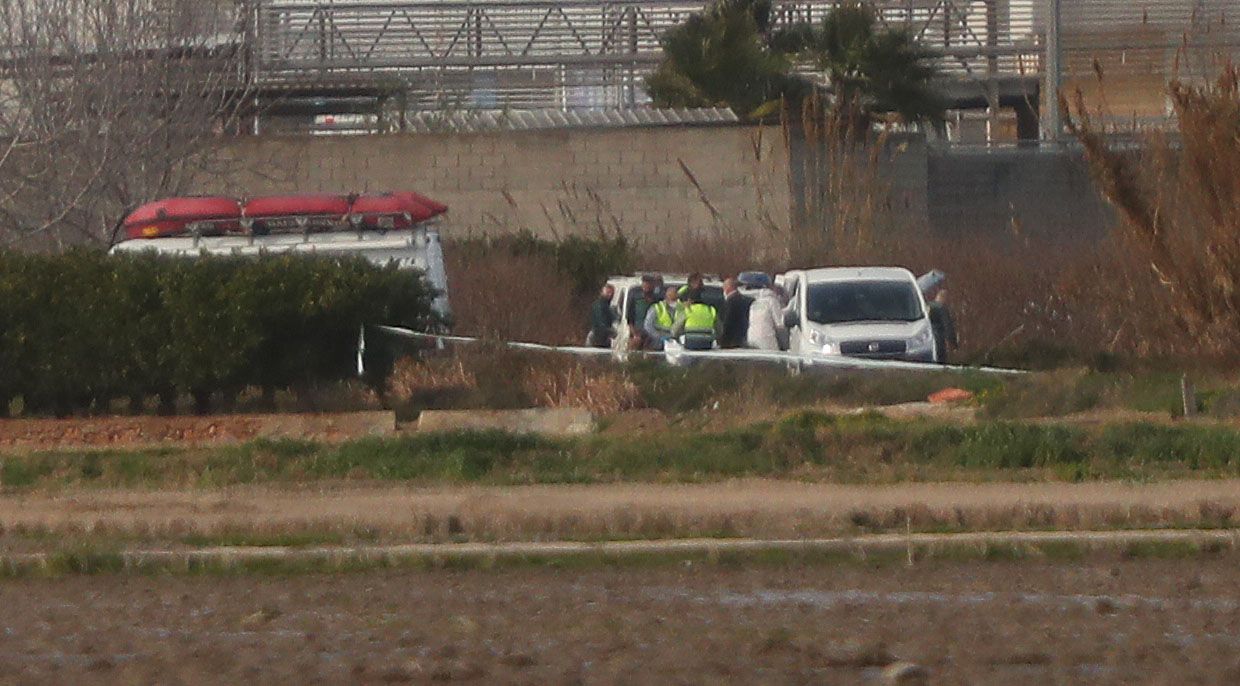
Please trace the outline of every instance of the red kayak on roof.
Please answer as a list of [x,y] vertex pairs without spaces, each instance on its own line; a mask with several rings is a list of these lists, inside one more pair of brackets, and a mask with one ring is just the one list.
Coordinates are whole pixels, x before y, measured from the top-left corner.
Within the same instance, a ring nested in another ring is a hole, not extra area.
[[232,198],[203,196],[170,198],[142,205],[129,214],[122,223],[127,238],[154,238],[170,236],[189,232],[192,224],[200,223],[204,233],[220,233],[238,228],[241,211],[239,202]]
[[351,203],[347,196],[327,194],[305,194],[301,195],[267,196],[252,198],[244,204],[243,213],[246,218],[266,218],[303,216],[332,218],[343,220],[349,212]]
[[382,194],[365,194],[357,197],[352,204],[351,211],[352,215],[361,217],[362,226],[389,229],[403,229],[428,220],[446,211],[447,207],[413,193],[384,193]]
[[446,213],[449,208],[445,205],[415,192],[410,191],[394,192],[393,195],[405,198],[412,202],[419,204],[427,208],[433,213],[432,216],[437,216]]
[[216,235],[226,233],[250,233],[263,236],[272,232],[338,230],[353,228],[389,230],[410,228],[446,212],[447,206],[414,192],[406,191],[352,196],[322,193],[255,197],[243,203],[231,198],[206,196],[170,198],[143,205],[128,215],[121,224],[127,238],[163,238],[196,232],[202,235]]

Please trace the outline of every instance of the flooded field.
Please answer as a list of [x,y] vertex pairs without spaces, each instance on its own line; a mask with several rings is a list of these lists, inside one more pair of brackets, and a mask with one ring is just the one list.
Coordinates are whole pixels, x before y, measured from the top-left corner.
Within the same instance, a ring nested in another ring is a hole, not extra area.
[[1240,678],[1240,569],[1233,554],[1176,559],[1126,559],[1117,555],[1093,561],[922,562],[915,567],[817,564],[805,566],[673,564],[621,568],[379,572],[281,577],[101,576],[0,583],[0,683],[412,683],[454,681],[543,684],[684,683],[883,684],[883,668],[897,659],[923,666],[934,684],[1159,683],[1236,683]]

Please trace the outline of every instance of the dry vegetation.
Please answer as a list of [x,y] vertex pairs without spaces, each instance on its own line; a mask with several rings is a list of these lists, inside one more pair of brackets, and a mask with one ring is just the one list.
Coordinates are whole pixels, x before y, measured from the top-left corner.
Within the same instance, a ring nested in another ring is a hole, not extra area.
[[593,363],[552,355],[521,354],[486,344],[480,348],[462,347],[450,354],[419,359],[405,358],[398,362],[389,381],[390,398],[404,411],[411,412],[421,408],[445,409],[455,407],[582,407],[601,417],[641,407],[643,403],[641,391],[626,371],[605,363]]
[[152,198],[189,192],[203,176],[228,174],[236,167],[209,154],[224,133],[239,128],[247,87],[238,77],[244,68],[244,53],[216,39],[234,29],[238,17],[234,3],[169,0],[0,0],[0,39],[6,48],[0,99],[0,246],[61,249],[70,244],[108,244],[117,218],[134,205]]
[[[1123,251],[1115,261],[1116,273],[1126,268],[1134,281],[1142,277],[1131,273],[1138,269],[1147,281],[1158,285],[1159,295],[1141,315],[1170,330],[1179,329],[1191,337],[1191,349],[1222,354],[1234,353],[1240,345],[1240,218],[1240,80],[1236,67],[1228,66],[1213,85],[1197,86],[1174,82],[1168,92],[1179,126],[1178,135],[1152,134],[1136,152],[1111,148],[1078,92],[1074,117],[1069,117],[1070,128],[1086,148],[1099,187],[1123,217],[1116,235]],[[1170,336],[1169,345],[1183,344],[1182,337]]]
[[1113,484],[944,484],[857,486],[748,480],[708,485],[627,484],[405,489],[349,485],[318,491],[256,487],[226,491],[110,491],[61,497],[32,494],[16,499],[0,497],[0,544],[10,552],[43,547],[52,540],[62,547],[76,543],[289,546],[407,542],[575,540],[613,540],[708,537],[801,538],[848,536],[868,533],[1051,530],[1116,530],[1154,528],[1226,528],[1236,525],[1240,504],[1233,481],[1128,485]]

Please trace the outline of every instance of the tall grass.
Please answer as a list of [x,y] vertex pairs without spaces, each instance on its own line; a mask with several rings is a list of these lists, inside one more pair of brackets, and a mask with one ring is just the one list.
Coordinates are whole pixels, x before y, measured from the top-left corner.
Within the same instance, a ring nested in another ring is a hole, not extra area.
[[1096,183],[1123,217],[1116,235],[1120,258],[1111,263],[1113,273],[1123,274],[1132,282],[1145,281],[1141,290],[1131,289],[1130,295],[1158,293],[1149,299],[1125,298],[1121,304],[1139,309],[1142,322],[1158,327],[1185,348],[1203,352],[1234,355],[1240,348],[1240,182],[1240,73],[1234,65],[1228,65],[1214,84],[1198,86],[1173,81],[1168,92],[1179,130],[1173,135],[1158,133],[1148,135],[1137,150],[1113,148],[1079,91],[1070,113],[1069,128],[1086,149]]

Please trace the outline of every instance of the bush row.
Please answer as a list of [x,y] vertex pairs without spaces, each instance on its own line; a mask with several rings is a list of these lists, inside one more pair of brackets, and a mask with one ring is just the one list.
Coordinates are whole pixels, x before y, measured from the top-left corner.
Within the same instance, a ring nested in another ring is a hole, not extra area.
[[420,275],[390,267],[376,267],[360,259],[342,260],[296,256],[270,256],[259,259],[216,257],[182,260],[150,255],[112,256],[82,250],[56,255],[0,253],[0,415],[12,400],[20,396],[29,412],[62,414],[103,408],[116,399],[140,400],[157,395],[166,405],[182,394],[191,394],[202,408],[213,393],[234,394],[249,386],[260,387],[269,395],[277,389],[343,378],[355,371],[355,349],[361,324],[388,323],[424,327],[435,323],[430,304],[433,292]]

